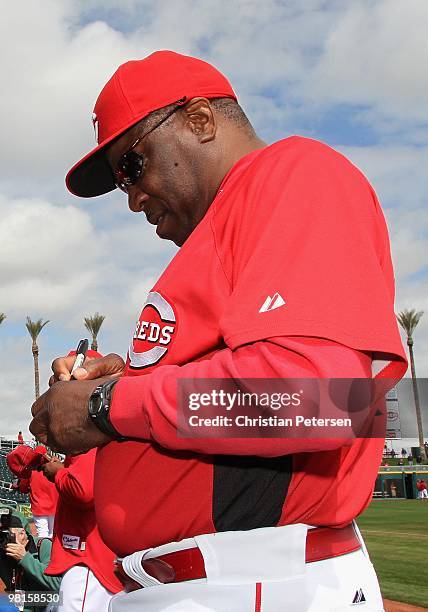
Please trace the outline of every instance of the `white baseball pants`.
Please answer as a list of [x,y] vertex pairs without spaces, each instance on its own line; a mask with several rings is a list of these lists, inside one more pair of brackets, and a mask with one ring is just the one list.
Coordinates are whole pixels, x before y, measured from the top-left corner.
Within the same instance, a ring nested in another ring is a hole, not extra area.
[[53,531],[54,521],[55,515],[33,515],[34,522],[37,532],[38,537],[52,537]]
[[362,540],[362,548],[355,552],[318,562],[305,563],[305,546],[307,526],[303,525],[288,526],[253,530],[249,532],[232,532],[200,536],[147,551],[146,558],[197,545],[203,554],[207,579],[149,586],[130,593],[119,593],[111,599],[109,612],[339,612],[354,611],[360,607],[366,612],[383,612],[383,604],[376,575]]
[[77,565],[65,572],[60,585],[60,593],[62,597],[63,604],[57,609],[61,612],[107,612],[109,608],[109,603],[113,594],[106,589],[98,580],[93,573],[87,566]]

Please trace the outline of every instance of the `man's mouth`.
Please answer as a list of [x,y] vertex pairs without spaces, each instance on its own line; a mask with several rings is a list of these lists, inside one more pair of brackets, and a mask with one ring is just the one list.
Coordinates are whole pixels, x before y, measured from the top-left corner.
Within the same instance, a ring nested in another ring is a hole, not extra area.
[[155,225],[159,225],[159,224],[162,220],[166,214],[162,211],[152,211],[154,212],[146,213],[146,215],[147,219],[150,224]]
[[158,218],[156,232],[159,237],[165,237],[163,230],[164,228],[164,222],[167,216],[167,214],[166,213],[162,213],[160,217]]
[[159,237],[163,238],[167,237],[165,233],[167,230],[165,226],[165,221],[167,221],[169,211],[166,206],[161,203],[158,205],[151,207],[149,203],[145,203],[143,210],[146,216],[147,221],[152,225],[156,226],[156,232]]

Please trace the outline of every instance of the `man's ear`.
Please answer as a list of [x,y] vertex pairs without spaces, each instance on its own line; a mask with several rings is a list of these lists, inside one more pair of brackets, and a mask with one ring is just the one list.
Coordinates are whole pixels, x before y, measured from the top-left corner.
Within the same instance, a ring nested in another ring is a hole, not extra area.
[[212,141],[215,137],[217,128],[217,122],[211,105],[208,99],[200,97],[190,99],[185,108],[186,118],[186,124],[199,139],[201,143]]

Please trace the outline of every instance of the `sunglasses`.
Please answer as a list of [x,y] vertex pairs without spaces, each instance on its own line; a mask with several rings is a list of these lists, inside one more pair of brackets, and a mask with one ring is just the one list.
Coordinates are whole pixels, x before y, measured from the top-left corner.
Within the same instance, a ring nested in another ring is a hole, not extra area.
[[117,164],[117,168],[113,172],[115,185],[124,192],[128,194],[128,188],[136,183],[143,175],[145,156],[133,150],[145,137],[158,128],[180,108],[182,107],[182,101],[179,101],[177,106],[170,111],[165,117],[146,132],[142,134],[120,158]]

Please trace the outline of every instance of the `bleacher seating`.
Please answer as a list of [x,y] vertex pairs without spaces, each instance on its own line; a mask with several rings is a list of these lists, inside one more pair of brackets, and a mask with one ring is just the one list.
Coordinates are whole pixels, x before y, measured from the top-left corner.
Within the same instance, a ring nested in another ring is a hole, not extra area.
[[19,445],[19,441],[15,440],[8,439],[2,436],[0,436],[0,453],[2,454],[6,454],[15,448]]

